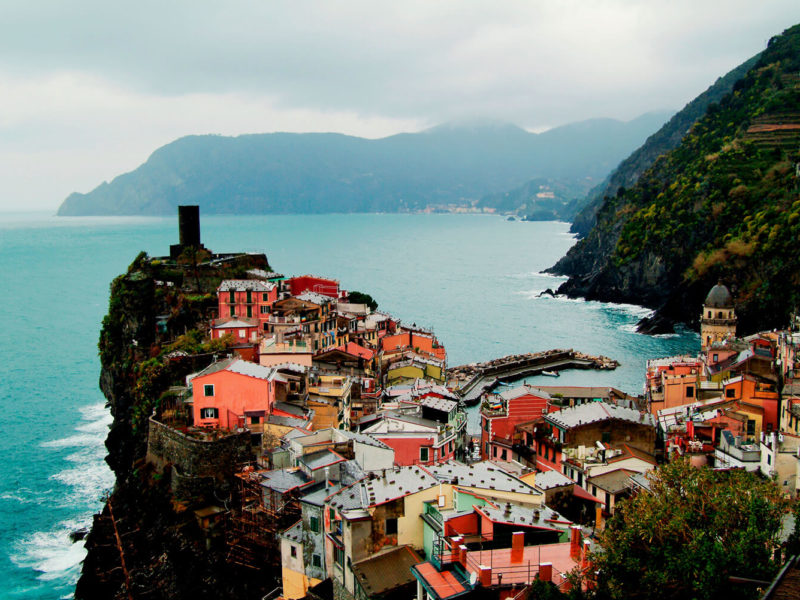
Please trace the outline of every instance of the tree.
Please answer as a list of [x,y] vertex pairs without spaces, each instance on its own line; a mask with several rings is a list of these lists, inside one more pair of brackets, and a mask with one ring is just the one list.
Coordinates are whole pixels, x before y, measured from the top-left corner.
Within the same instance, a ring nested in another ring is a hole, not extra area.
[[732,576],[769,581],[781,566],[774,558],[786,504],[777,486],[772,482],[741,470],[725,472],[691,467],[687,461],[679,460],[660,467],[649,475],[650,489],[620,503],[598,540],[599,550],[593,554],[594,570],[597,574],[597,596],[615,599],[655,599],[692,598],[700,600],[722,598],[729,599],[755,597],[754,588],[730,582]]
[[359,304],[366,304],[373,312],[378,308],[378,303],[368,294],[357,291],[350,291],[348,295],[350,303]]

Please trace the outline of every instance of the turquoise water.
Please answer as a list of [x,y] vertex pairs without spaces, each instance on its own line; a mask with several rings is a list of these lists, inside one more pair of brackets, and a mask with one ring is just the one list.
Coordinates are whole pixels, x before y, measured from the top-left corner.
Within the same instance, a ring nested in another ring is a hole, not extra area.
[[[87,524],[113,480],[103,461],[103,443],[109,419],[97,386],[99,371],[96,343],[111,278],[122,272],[141,249],[153,255],[167,254],[169,245],[177,240],[177,219],[113,218],[67,218],[0,214],[0,299],[6,308],[0,328],[0,407],[2,414],[0,500],[0,598],[41,598],[70,597],[84,548],[68,541],[69,532]],[[557,380],[558,384],[613,385],[631,393],[641,392],[645,359],[695,350],[699,342],[694,333],[654,338],[634,333],[635,322],[648,311],[635,307],[536,296],[546,288],[555,288],[562,279],[539,274],[575,243],[565,223],[508,222],[499,217],[460,215],[324,215],[308,216],[203,217],[202,240],[212,251],[265,251],[274,268],[286,274],[316,273],[338,278],[344,288],[370,292],[383,309],[408,322],[433,328],[446,346],[450,365],[490,359],[501,355],[555,348],[571,348],[615,358],[623,364],[616,372],[568,371]],[[556,380],[544,377],[542,383],[553,384]]]

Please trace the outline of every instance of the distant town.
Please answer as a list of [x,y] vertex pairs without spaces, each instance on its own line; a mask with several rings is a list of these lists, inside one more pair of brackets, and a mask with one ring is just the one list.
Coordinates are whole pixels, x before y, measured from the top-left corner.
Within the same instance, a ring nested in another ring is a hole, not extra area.
[[[185,376],[185,384],[168,388],[148,420],[146,463],[159,472],[169,472],[172,502],[179,510],[192,511],[209,547],[222,548],[229,563],[258,570],[265,561],[280,569],[282,585],[273,597],[298,598],[524,598],[533,582],[549,582],[562,592],[587,584],[595,540],[622,500],[650,493],[651,471],[678,458],[719,470],[742,469],[773,479],[787,497],[796,498],[800,479],[800,379],[795,380],[800,344],[800,319],[789,329],[738,338],[734,298],[722,283],[712,287],[702,308],[699,353],[650,360],[642,374],[643,394],[634,396],[611,387],[558,385],[558,376],[573,368],[614,369],[613,357],[592,357],[570,350],[557,350],[449,368],[445,345],[434,333],[375,309],[371,297],[342,289],[338,281],[319,275],[286,275],[261,268],[248,268],[237,278],[223,278],[216,287],[214,317],[203,324],[206,365]],[[212,255],[201,246],[197,207],[181,207],[181,243],[173,247],[171,256],[151,261],[172,265],[200,252],[206,265],[237,265],[241,255]],[[199,359],[183,349],[165,353],[164,361],[183,364]],[[536,373],[553,376],[551,386],[514,383]],[[479,430],[467,431],[469,404],[479,411]],[[155,327],[165,333],[170,315],[156,316]],[[175,293],[176,282],[156,281],[164,293]]]

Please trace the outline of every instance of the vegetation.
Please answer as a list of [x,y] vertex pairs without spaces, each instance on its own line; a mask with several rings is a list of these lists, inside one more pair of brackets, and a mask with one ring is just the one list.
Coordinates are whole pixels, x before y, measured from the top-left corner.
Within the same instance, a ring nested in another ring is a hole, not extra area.
[[178,204],[199,204],[204,214],[407,212],[434,206],[470,206],[486,194],[515,188],[537,175],[572,181],[599,181],[625,156],[663,122],[664,114],[646,116],[628,123],[605,119],[570,125],[535,134],[509,124],[497,123],[458,126],[446,125],[415,134],[405,134],[371,140],[336,134],[296,134],[280,133],[237,136],[192,136],[181,138],[155,151],[144,165],[85,194],[71,194],[58,210],[60,215],[115,214],[174,214]]
[[772,39],[755,64],[718,103],[709,104],[706,114],[690,130],[677,148],[659,158],[632,186],[605,200],[594,231],[575,251],[580,268],[571,274],[592,280],[583,286],[631,298],[641,297],[648,303],[664,299],[680,305],[683,319],[694,318],[703,295],[720,278],[733,289],[741,322],[750,330],[782,326],[795,306],[800,305],[800,257],[792,247],[800,232],[800,180],[797,167],[800,154],[800,25]]
[[377,310],[378,304],[369,294],[357,291],[349,291],[349,299],[351,303],[358,304],[365,304],[373,311]]
[[722,472],[705,468],[694,468],[686,461],[679,460],[660,467],[649,476],[651,490],[620,503],[599,539],[600,551],[593,553],[592,560],[598,575],[597,596],[601,598],[654,600],[679,598],[716,599],[750,598],[755,596],[755,589],[729,581],[732,576],[770,581],[781,565],[775,559],[782,518],[787,507],[778,487],[772,482],[741,470]]

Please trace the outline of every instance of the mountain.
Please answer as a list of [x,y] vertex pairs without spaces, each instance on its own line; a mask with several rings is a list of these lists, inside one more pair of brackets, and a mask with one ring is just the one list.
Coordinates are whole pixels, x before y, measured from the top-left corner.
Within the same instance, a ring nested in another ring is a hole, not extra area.
[[537,135],[507,123],[482,121],[441,125],[419,133],[397,135],[374,140],[329,133],[293,134],[289,133],[255,134],[230,137],[212,135],[183,137],[155,151],[142,166],[84,194],[73,193],[61,204],[58,215],[148,215],[173,214],[178,204],[199,204],[204,213],[264,214],[273,213],[388,212],[419,210],[427,207],[470,206],[489,193],[512,189],[535,177],[598,182],[623,158],[667,118],[664,114],[654,114],[626,123],[605,118],[567,125]]
[[[512,190],[485,195],[476,205],[481,208],[493,208],[499,212],[516,214],[530,220],[572,220],[588,201],[586,195],[596,184],[596,179],[590,177],[553,179],[539,176]],[[621,128],[619,122],[611,119],[596,119],[568,125],[544,132],[541,137],[547,140],[556,140],[551,145],[553,153],[564,147],[568,153],[578,148],[601,155],[606,152],[605,168],[610,169],[614,167],[620,151],[641,139],[642,132],[653,131],[666,121],[672,113],[661,111],[648,113],[626,123]],[[570,158],[568,154],[556,157],[558,161],[569,162]],[[586,148],[591,143],[597,143],[598,147]]]
[[732,90],[733,86],[758,60],[758,54],[720,78],[704,92],[685,106],[681,111],[677,113],[655,133],[648,138],[645,143],[624,160],[602,183],[591,190],[577,215],[572,220],[571,232],[581,237],[585,237],[595,224],[596,216],[606,197],[615,195],[619,189],[629,187],[635,184],[639,177],[660,155],[677,147],[684,136],[698,119],[703,116],[711,103],[718,102]]
[[800,258],[794,249],[800,230],[800,24],[771,39],[765,51],[718,103],[711,103],[676,148],[662,155],[628,188],[606,198],[598,212],[596,226],[551,271],[571,276],[559,289],[559,293],[606,301],[639,303],[657,309],[654,319],[641,324],[648,331],[668,329],[674,321],[696,323],[705,293],[720,279],[734,292],[741,333],[785,325],[791,311],[800,304]]

